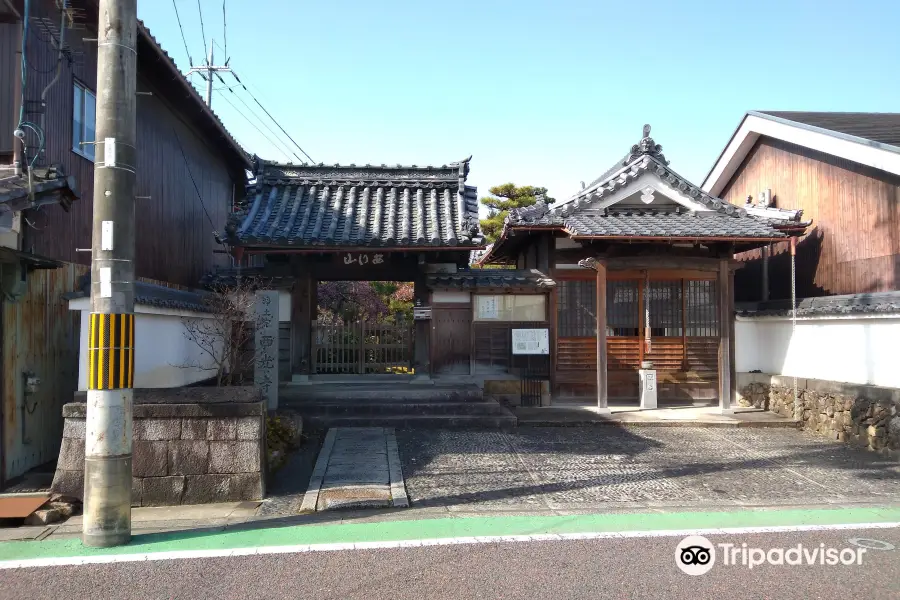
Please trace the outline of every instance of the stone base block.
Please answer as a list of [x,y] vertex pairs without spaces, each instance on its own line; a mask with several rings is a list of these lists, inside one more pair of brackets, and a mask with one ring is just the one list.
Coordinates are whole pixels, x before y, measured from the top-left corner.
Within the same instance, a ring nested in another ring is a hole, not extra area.
[[[266,411],[261,398],[254,402],[235,402],[249,393],[221,387],[226,400],[220,403],[213,402],[216,390],[202,390],[202,402],[190,404],[184,402],[193,392],[167,391],[158,398],[153,394],[144,394],[149,399],[175,399],[178,405],[160,401],[135,405],[132,459],[132,506],[160,506],[264,499],[265,490],[265,466],[264,459]],[[64,432],[58,464],[51,488],[57,494],[76,499],[83,499],[84,477],[84,440],[86,409],[85,404],[71,403],[63,406]]]

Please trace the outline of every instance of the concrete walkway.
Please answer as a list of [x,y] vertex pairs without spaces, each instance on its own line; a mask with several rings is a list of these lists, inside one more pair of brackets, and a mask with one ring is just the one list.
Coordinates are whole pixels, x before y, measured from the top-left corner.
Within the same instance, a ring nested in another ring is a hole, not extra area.
[[716,405],[681,405],[665,406],[651,410],[642,410],[632,404],[610,404],[609,413],[599,414],[594,404],[562,403],[548,407],[517,407],[513,409],[520,426],[575,426],[584,425],[673,426],[706,427],[782,427],[795,428],[799,425],[791,419],[758,408],[735,407],[731,413],[722,414]]
[[330,429],[323,444],[306,493],[300,508],[301,512],[346,508],[369,508],[406,507],[408,504],[394,429],[377,427],[340,427]]

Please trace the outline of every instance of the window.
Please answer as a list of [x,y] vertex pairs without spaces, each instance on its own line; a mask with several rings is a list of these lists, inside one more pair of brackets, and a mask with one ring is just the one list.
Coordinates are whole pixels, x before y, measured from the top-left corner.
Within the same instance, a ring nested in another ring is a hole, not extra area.
[[607,281],[607,336],[614,336],[637,337],[640,331],[638,282],[633,280],[626,280],[622,281]]
[[693,337],[713,337],[718,336],[718,303],[716,281],[686,281],[686,309],[687,335]]
[[95,132],[96,110],[96,99],[95,94],[76,81],[73,87],[74,92],[73,103],[73,137],[72,150],[93,162],[95,155]]
[[546,321],[546,296],[542,295],[476,295],[474,321]]
[[560,280],[557,285],[558,301],[558,324],[560,337],[596,337],[596,280]]
[[679,279],[675,281],[651,281],[645,289],[646,297],[646,305],[649,309],[650,330],[653,337],[670,337],[682,335],[682,283]]

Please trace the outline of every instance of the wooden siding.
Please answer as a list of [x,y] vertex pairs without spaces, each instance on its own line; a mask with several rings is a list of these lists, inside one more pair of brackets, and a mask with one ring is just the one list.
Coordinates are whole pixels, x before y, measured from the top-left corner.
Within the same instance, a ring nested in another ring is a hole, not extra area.
[[[797,295],[801,297],[900,290],[900,178],[877,170],[792,144],[769,138],[760,138],[725,189],[722,198],[741,206],[750,194],[756,202],[762,190],[770,189],[777,207],[803,209],[805,219],[813,219],[813,224],[808,234],[798,245],[797,266]],[[737,257],[748,265],[736,274],[737,301],[759,300],[761,273],[761,250],[740,253]],[[770,298],[790,298],[790,261],[788,243],[775,245],[770,263]]]
[[[74,289],[76,279],[86,271],[85,266],[69,264],[59,269],[31,271],[28,275],[27,292],[16,302],[2,301],[2,384],[2,455],[4,476],[8,479],[22,474],[29,469],[55,459],[58,453],[62,436],[62,405],[71,401],[77,386],[80,324],[80,312],[68,310],[68,302],[62,298],[63,294]],[[24,396],[24,375],[29,371],[41,380],[34,395]]]
[[20,68],[19,52],[21,26],[13,23],[0,23],[0,156],[12,154],[14,138],[13,132],[16,127],[18,119],[16,112],[18,104],[15,92],[17,88],[15,84],[20,78]]
[[[192,123],[192,116],[186,116],[166,96],[155,59],[139,51],[138,74],[138,91],[153,93],[137,97],[137,173],[136,196],[151,196],[137,201],[136,271],[139,276],[196,287],[201,276],[214,267],[230,264],[227,256],[212,252],[223,248],[214,241],[212,230],[222,231],[231,208],[233,191],[243,194],[243,174],[230,169],[222,153]],[[56,259],[84,264],[89,264],[90,252],[76,252],[76,248],[91,248],[93,163],[72,151],[72,124],[73,84],[75,80],[96,91],[96,43],[84,43],[81,38],[92,36],[90,31],[78,29],[71,32],[67,41],[74,50],[83,54],[72,67],[65,62],[59,80],[48,92],[45,114],[28,114],[29,119],[39,123],[43,115],[47,142],[45,164],[60,164],[68,175],[75,175],[81,197],[68,213],[58,206],[47,207],[28,216],[34,227],[24,226],[23,248]],[[26,102],[39,101],[42,89],[52,80],[56,56],[49,42],[36,38],[29,45],[29,63],[35,67],[28,72]],[[59,18],[51,0],[33,3],[32,10],[35,17]],[[176,132],[203,200],[199,200],[176,138]],[[12,80],[0,79],[0,96],[11,94]]]

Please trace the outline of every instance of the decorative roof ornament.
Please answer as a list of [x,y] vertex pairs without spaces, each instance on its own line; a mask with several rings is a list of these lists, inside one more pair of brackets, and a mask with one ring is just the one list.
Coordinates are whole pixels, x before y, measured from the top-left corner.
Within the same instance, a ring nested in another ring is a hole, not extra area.
[[629,154],[622,165],[627,165],[637,158],[645,155],[650,156],[655,158],[665,165],[669,164],[662,153],[662,146],[654,142],[650,136],[651,126],[646,123],[643,128],[643,136],[639,143],[632,146]]

